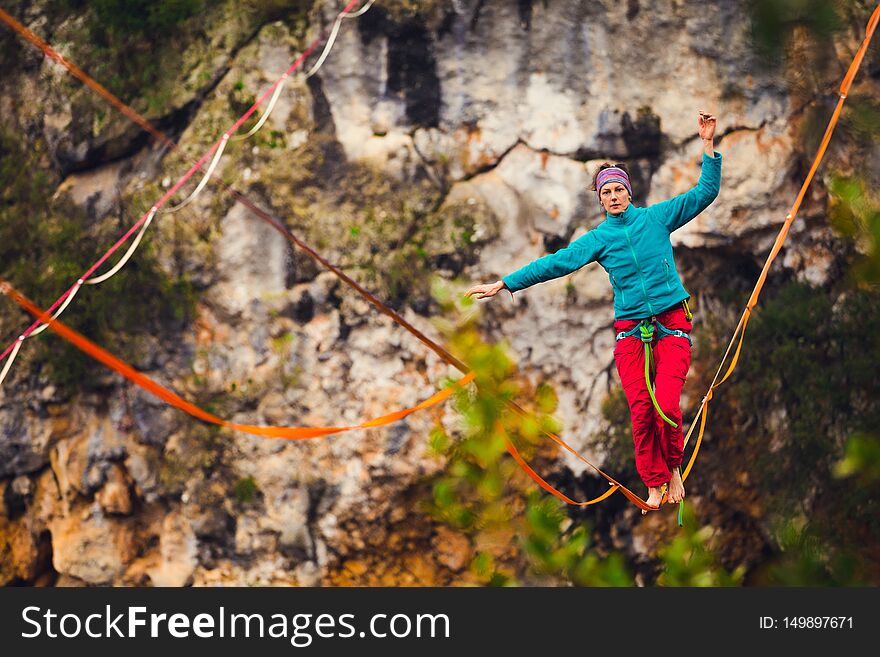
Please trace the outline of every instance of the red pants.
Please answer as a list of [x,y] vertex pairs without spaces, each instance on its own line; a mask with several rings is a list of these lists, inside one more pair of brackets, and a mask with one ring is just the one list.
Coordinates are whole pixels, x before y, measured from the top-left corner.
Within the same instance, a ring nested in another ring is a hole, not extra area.
[[[614,350],[616,365],[630,409],[637,470],[644,483],[650,487],[657,487],[671,480],[671,470],[681,465],[683,450],[682,415],[680,408],[680,395],[691,362],[691,347],[687,338],[670,336],[660,338],[660,333],[656,326],[652,345],[655,367],[653,378],[656,399],[663,413],[678,425],[673,427],[662,419],[656,411],[646,386],[644,345],[638,334],[618,340]],[[680,304],[657,315],[655,319],[671,330],[679,329],[690,334],[692,326]],[[614,334],[632,329],[640,322],[633,320],[614,321]]]

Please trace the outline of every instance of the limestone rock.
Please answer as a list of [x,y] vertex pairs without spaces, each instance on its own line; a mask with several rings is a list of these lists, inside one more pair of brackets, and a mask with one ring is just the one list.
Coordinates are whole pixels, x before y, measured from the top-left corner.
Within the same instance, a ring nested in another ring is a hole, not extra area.
[[157,565],[147,571],[153,585],[166,587],[175,586],[183,586],[189,582],[198,563],[197,554],[197,539],[190,523],[182,513],[172,512],[166,516],[163,522],[159,542],[160,559]]
[[103,515],[99,509],[78,507],[69,516],[52,519],[49,524],[52,540],[53,566],[60,574],[75,577],[89,584],[109,584],[124,572],[126,566],[134,557],[136,550],[135,535],[127,522],[112,519]]
[[466,536],[442,526],[441,525],[432,541],[436,554],[437,561],[444,566],[455,572],[459,572],[469,565],[473,557],[473,550],[469,540]]
[[114,515],[129,515],[132,511],[132,502],[127,478],[123,470],[118,465],[112,465],[108,472],[105,484],[96,494],[95,498],[107,514]]

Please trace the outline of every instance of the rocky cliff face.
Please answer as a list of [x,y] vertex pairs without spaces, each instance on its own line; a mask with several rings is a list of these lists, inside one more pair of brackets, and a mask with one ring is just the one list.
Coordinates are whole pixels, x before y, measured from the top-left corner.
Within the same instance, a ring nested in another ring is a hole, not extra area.
[[[719,116],[717,148],[724,156],[722,195],[708,210],[672,237],[686,286],[696,297],[696,321],[718,275],[747,278],[760,266],[804,171],[798,132],[806,99],[792,92],[784,71],[760,65],[747,41],[749,18],[742,3],[630,2],[459,0],[417,3],[380,1],[361,18],[347,22],[318,76],[292,79],[265,127],[252,139],[231,144],[218,175],[287,223],[289,227],[432,336],[429,275],[487,282],[562,246],[603,219],[588,180],[598,160],[623,160],[633,169],[637,204],[653,203],[688,189],[699,176],[698,108]],[[0,582],[79,584],[426,584],[464,582],[472,548],[466,537],[434,525],[416,509],[423,482],[444,465],[427,454],[427,434],[434,421],[453,421],[449,408],[418,414],[390,427],[294,444],[211,430],[112,376],[88,392],[61,390],[25,355],[0,392]],[[165,384],[234,421],[283,425],[346,425],[419,402],[452,371],[423,345],[289,245],[215,184],[183,211],[159,216],[146,238],[166,274],[191,280],[199,298],[193,319],[184,330],[141,337],[134,364]],[[332,20],[343,3],[323,1],[247,15],[232,2],[211,10],[188,38],[157,40],[161,74],[146,94],[128,98],[183,146],[173,153],[156,144],[36,51],[4,31],[5,87],[0,114],[53,172],[57,194],[84,212],[88,225],[133,223]],[[595,263],[571,276],[482,306],[485,338],[506,341],[528,376],[556,386],[567,440],[602,464],[606,454],[602,402],[619,383],[613,365],[611,287]],[[822,218],[824,192],[818,183],[793,230],[780,265],[797,277],[820,283],[834,273],[834,241]],[[88,52],[84,15],[52,11],[52,3],[21,3],[10,10],[71,58]],[[596,520],[615,529],[613,545],[633,555],[650,554],[667,529],[658,519],[642,524],[619,504]],[[557,478],[587,486],[591,476],[576,460],[559,456]],[[12,339],[25,320],[7,306],[2,321],[4,339]],[[690,378],[683,405],[699,400],[707,379]],[[840,36],[843,61],[857,42],[856,28]],[[712,496],[711,483],[693,479],[697,496]],[[87,289],[67,313],[89,302]]]

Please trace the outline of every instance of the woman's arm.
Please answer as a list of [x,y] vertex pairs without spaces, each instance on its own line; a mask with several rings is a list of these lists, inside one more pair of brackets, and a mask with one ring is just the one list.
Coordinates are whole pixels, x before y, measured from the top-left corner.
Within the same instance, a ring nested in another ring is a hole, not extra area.
[[714,135],[716,120],[714,116],[701,111],[698,119],[699,133],[703,143],[703,158],[701,174],[697,185],[687,192],[666,201],[652,205],[648,209],[654,217],[662,223],[670,233],[685,225],[699,214],[714,201],[720,190],[721,164],[721,154],[714,150]]
[[493,296],[506,287],[512,293],[542,282],[568,274],[595,260],[599,256],[600,243],[594,231],[590,231],[566,247],[552,254],[540,258],[534,261],[494,283],[472,287],[466,292],[466,296],[476,296],[476,298],[484,298]]
[[596,259],[599,253],[599,241],[595,235],[595,231],[591,230],[564,248],[552,254],[540,258],[514,272],[503,277],[502,281],[511,292],[515,292],[539,283],[566,275],[575,271]]

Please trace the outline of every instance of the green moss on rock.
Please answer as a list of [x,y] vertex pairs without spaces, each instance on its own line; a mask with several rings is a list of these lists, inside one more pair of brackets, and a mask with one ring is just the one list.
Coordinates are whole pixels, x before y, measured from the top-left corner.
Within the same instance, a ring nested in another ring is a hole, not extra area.
[[[53,196],[56,180],[52,174],[38,167],[39,147],[29,147],[7,133],[0,133],[0,187],[4,202],[0,208],[0,274],[36,303],[45,307],[70,286],[104,250],[117,239],[123,228],[114,220],[93,224],[64,196]],[[65,322],[91,339],[124,358],[134,356],[137,344],[129,339],[133,336],[155,333],[178,326],[193,313],[195,293],[186,278],[171,278],[158,266],[149,240],[145,240],[132,260],[115,276],[102,284],[84,289],[63,316]],[[50,380],[65,389],[100,385],[105,368],[48,331],[33,340],[36,349],[25,349],[23,364],[30,358],[33,367],[43,366]],[[10,312],[2,327],[7,334],[29,324],[32,318]],[[119,256],[115,254],[108,262],[113,264]],[[104,271],[112,265],[107,264],[98,271]]]

